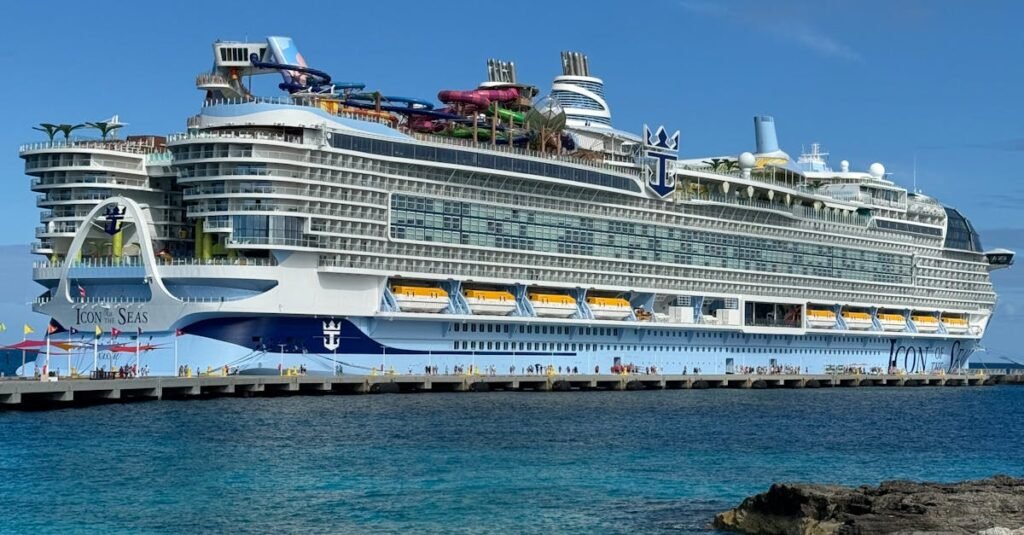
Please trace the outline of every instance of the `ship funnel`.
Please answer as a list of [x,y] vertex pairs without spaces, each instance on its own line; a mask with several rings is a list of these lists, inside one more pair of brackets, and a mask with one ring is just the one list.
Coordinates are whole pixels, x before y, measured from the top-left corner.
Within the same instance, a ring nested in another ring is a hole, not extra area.
[[778,143],[774,120],[773,116],[754,116],[756,147],[757,154],[766,154],[780,151]]
[[563,71],[563,76],[582,76],[589,77],[590,75],[588,58],[583,53],[568,51],[561,52]]
[[512,62],[495,59],[487,59],[488,82],[512,84],[517,84],[515,64]]

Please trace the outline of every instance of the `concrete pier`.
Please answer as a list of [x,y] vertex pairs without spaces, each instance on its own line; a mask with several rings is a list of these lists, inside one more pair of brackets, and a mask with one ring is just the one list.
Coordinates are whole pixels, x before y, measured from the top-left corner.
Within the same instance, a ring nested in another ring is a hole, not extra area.
[[255,376],[249,375],[182,377],[153,377],[129,379],[64,379],[49,382],[11,378],[0,380],[0,409],[27,409],[63,407],[138,400],[197,399],[231,396],[235,397],[426,392],[548,391],[629,390],[680,390],[722,388],[741,389],[768,389],[939,386],[976,386],[1002,384],[1024,385],[1024,374],[972,374],[956,375],[922,374],[878,375],[841,374],[811,375],[581,375],[423,375]]

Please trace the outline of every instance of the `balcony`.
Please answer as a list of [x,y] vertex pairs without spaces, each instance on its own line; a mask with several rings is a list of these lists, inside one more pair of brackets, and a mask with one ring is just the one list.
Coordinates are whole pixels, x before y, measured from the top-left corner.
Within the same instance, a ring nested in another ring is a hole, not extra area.
[[88,149],[103,150],[141,155],[165,151],[163,147],[155,145],[147,140],[143,141],[131,141],[115,139],[100,140],[94,139],[73,138],[66,140],[47,142],[37,142],[24,144],[19,147],[19,153],[47,150],[78,149]]

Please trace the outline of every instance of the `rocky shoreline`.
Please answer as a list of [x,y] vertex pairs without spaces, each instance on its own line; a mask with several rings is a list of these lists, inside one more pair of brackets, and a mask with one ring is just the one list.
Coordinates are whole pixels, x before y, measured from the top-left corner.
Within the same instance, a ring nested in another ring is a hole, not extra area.
[[716,515],[712,527],[753,535],[856,535],[879,534],[943,534],[1024,535],[1024,480],[1006,476],[995,476],[987,479],[950,483],[926,483],[906,481],[888,481],[876,486],[851,487],[804,484],[775,484],[766,492],[745,499],[738,507]]

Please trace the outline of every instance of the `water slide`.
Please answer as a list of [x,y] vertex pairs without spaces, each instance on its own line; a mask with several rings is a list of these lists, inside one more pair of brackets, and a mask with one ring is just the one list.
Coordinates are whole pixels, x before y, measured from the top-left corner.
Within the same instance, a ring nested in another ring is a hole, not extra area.
[[[291,64],[272,62],[262,62],[257,54],[251,54],[250,61],[254,67],[279,70],[286,81],[279,84],[280,88],[291,93],[308,90],[318,91],[330,86],[331,76],[322,71],[298,64]],[[315,78],[311,82],[310,77]]]
[[326,72],[309,67],[303,57],[299,52],[292,39],[288,37],[272,36],[266,39],[274,61],[262,62],[257,54],[250,55],[250,61],[254,67],[277,70],[282,74],[283,82],[278,86],[283,90],[292,93],[303,91],[323,92],[328,91],[333,92],[338,90],[347,91],[351,90],[360,91],[365,88],[365,84],[350,82],[332,82],[331,76]]
[[518,99],[519,93],[516,88],[505,88],[503,89],[480,89],[467,91],[449,90],[443,90],[438,93],[438,98],[442,103],[469,106],[481,110],[485,110],[490,107],[492,102],[504,103]]

